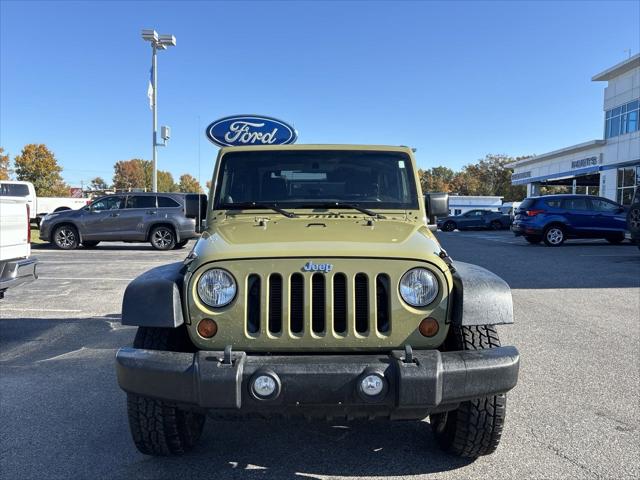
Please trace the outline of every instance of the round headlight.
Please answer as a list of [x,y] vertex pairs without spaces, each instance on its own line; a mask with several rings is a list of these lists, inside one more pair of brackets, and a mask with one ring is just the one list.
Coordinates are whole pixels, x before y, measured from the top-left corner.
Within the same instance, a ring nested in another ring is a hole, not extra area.
[[406,272],[401,279],[399,288],[402,299],[408,304],[415,307],[423,307],[429,304],[435,299],[438,294],[439,288],[438,281],[434,274],[424,268],[415,268]]
[[237,288],[236,283],[231,274],[221,269],[211,269],[202,274],[197,285],[197,291],[200,298],[205,304],[216,308],[224,306],[230,303],[235,297]]

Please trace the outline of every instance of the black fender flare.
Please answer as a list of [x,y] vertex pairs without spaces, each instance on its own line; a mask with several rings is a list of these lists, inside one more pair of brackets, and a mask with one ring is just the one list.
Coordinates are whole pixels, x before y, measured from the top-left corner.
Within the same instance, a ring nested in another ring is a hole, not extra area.
[[508,324],[513,324],[513,305],[511,291],[509,285],[500,277],[486,269],[477,265],[461,262],[453,262],[454,271],[453,276],[454,283],[453,290],[453,304],[451,314],[451,324],[460,326]]
[[122,325],[150,327],[166,327],[175,328],[185,323],[182,308],[182,289],[184,282],[184,265],[181,261],[174,263],[154,268],[142,274],[129,283],[124,294],[122,308]]

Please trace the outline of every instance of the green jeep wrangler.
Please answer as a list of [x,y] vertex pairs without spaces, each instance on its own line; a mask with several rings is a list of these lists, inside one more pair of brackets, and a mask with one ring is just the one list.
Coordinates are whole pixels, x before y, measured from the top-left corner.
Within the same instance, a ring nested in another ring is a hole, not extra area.
[[514,322],[510,288],[501,278],[478,266],[452,261],[432,233],[436,216],[449,213],[446,194],[422,195],[412,150],[405,147],[322,145],[282,145],[221,148],[214,172],[205,232],[183,262],[153,269],[132,281],[124,293],[122,323],[139,327],[132,347],[121,348],[116,355],[117,382],[127,394],[128,415],[134,443],[142,453],[152,455],[182,455],[198,442],[206,417],[297,416],[333,419],[425,419],[428,415],[436,438],[445,450],[468,458],[492,453],[499,443],[505,419],[506,393],[518,382],[519,354],[515,347],[501,346],[495,326]]

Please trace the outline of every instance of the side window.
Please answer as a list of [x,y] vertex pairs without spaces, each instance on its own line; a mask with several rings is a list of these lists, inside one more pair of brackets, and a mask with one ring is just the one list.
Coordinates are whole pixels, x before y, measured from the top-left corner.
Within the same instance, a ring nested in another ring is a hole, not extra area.
[[617,204],[601,199],[591,199],[592,206],[595,211],[614,213],[612,212],[618,212],[620,208]]
[[152,195],[134,195],[127,198],[127,204],[126,208],[132,209],[135,208],[156,208],[156,197]]
[[161,208],[173,208],[182,206],[178,203],[178,202],[173,199],[169,197],[162,196],[158,196],[158,207]]
[[587,198],[569,198],[562,201],[563,208],[569,210],[589,210],[587,203]]
[[27,197],[29,194],[28,186],[24,184],[13,184],[8,183],[4,184],[0,184],[0,196]]
[[92,211],[98,211],[115,210],[123,208],[123,197],[106,197],[94,202],[91,206]]
[[558,199],[553,199],[555,200],[550,199],[549,200],[545,200],[546,205],[552,208],[560,208],[561,204],[561,201]]

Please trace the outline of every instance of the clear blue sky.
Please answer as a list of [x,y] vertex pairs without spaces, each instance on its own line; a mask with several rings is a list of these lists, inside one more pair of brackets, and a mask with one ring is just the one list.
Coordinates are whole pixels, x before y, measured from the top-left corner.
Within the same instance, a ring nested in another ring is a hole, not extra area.
[[1,0],[0,144],[14,157],[26,143],[46,143],[64,168],[63,175],[73,186],[99,175],[110,181],[115,160],[150,157],[151,114],[146,96],[151,48],[139,37],[142,27],[176,35],[178,47],[159,53],[159,122],[173,127],[169,147],[159,150],[159,167],[177,175],[186,172],[209,180],[217,149],[204,137],[204,127],[214,119],[234,113],[256,113],[274,116],[293,123],[299,132],[299,143],[365,143],[402,144],[416,147],[421,167],[445,165],[456,169],[489,153],[524,154],[541,153],[603,136],[602,83],[590,82],[591,76],[627,58],[626,48],[638,53],[640,2],[390,2],[258,2],[17,2]]

